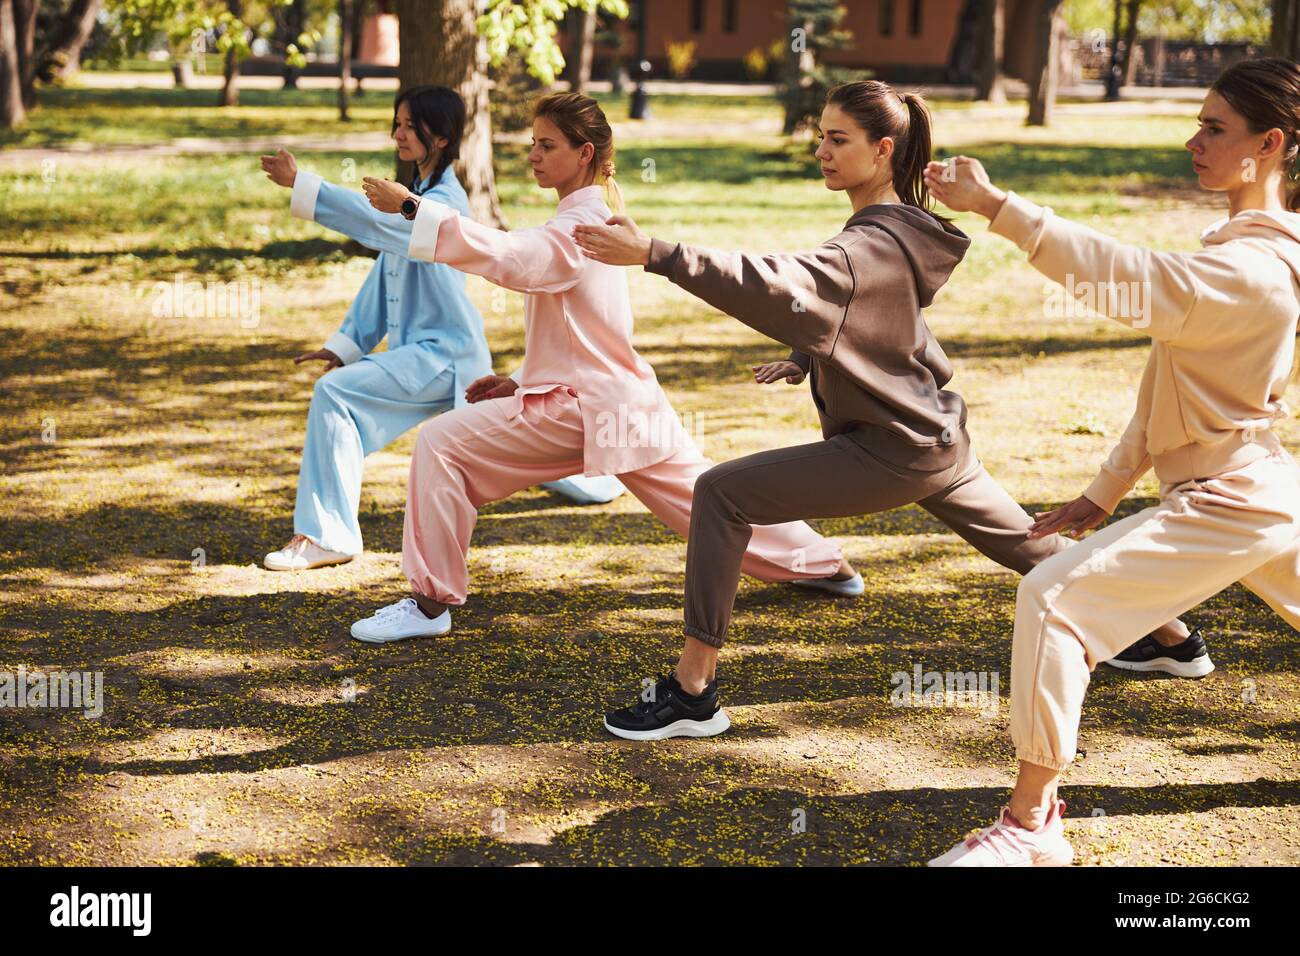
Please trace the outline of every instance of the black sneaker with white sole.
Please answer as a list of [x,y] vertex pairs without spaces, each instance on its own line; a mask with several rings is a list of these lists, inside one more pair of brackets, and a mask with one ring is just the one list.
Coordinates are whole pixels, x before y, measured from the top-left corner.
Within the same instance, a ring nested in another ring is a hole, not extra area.
[[1106,663],[1113,667],[1126,670],[1145,672],[1162,672],[1184,678],[1198,678],[1206,676],[1215,669],[1209,657],[1208,650],[1198,626],[1183,643],[1168,648],[1147,635]]
[[631,740],[657,740],[675,737],[706,737],[720,734],[730,727],[729,719],[718,703],[718,684],[715,678],[699,696],[687,694],[672,674],[664,677],[633,706],[606,714],[604,727],[614,735]]

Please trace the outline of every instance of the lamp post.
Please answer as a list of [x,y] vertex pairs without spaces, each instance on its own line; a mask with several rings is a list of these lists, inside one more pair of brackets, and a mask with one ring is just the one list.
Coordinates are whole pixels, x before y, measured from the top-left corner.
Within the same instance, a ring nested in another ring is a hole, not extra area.
[[645,88],[645,80],[650,72],[650,64],[647,58],[648,0],[638,0],[637,76],[636,85],[631,98],[629,118],[637,120],[650,119],[650,112],[648,106],[648,95]]

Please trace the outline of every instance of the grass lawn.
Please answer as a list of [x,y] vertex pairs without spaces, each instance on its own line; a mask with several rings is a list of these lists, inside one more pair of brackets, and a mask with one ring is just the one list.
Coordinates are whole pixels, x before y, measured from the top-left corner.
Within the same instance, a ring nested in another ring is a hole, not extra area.
[[[288,216],[288,192],[266,182],[252,153],[172,157],[104,154],[0,165],[0,385],[0,668],[102,670],[107,703],[99,720],[54,710],[0,710],[0,863],[918,863],[995,816],[1015,770],[1007,731],[1010,640],[1016,581],[919,509],[813,524],[840,539],[868,581],[864,598],[845,602],[746,579],[720,669],[734,730],[715,740],[633,745],[607,737],[598,718],[676,659],[685,546],[632,499],[580,509],[536,488],[482,510],[471,555],[472,595],[447,638],[373,649],[348,639],[349,623],[403,594],[400,545],[411,434],[369,459],[360,515],[368,551],[350,565],[290,577],[260,570],[260,556],[287,541],[313,371],[289,360],[334,332],[372,261],[347,254],[342,237]],[[1218,671],[1197,683],[1096,672],[1085,709],[1079,761],[1066,778],[1067,830],[1084,864],[1300,863],[1299,647],[1290,628],[1243,588],[1233,587],[1187,616],[1207,630]],[[953,359],[983,463],[1031,511],[1072,499],[1088,483],[1129,418],[1146,350],[1143,339],[1112,323],[1046,318],[1043,280],[1013,247],[962,215],[975,245],[927,317]],[[761,251],[809,247],[834,233],[850,210],[821,186],[807,152],[777,136],[775,107],[760,100],[663,98],[642,130],[620,122],[619,174],[634,218],[661,237]],[[1053,130],[1025,130],[1019,103],[1003,108],[937,103],[938,148],[981,156],[999,182],[1109,233],[1165,249],[1189,249],[1220,209],[1193,189],[1182,145],[1197,107],[1065,105]],[[715,460],[819,437],[807,388],[753,386],[747,367],[784,351],[658,278],[630,270],[638,346]],[[207,107],[210,92],[65,90],[48,95],[19,147],[339,131],[327,93],[246,93],[238,111]],[[1000,673],[999,712],[892,708],[891,674],[924,670]],[[258,320],[155,316],[157,284],[186,279],[257,282]],[[521,298],[470,279],[500,371],[515,367],[522,349]],[[519,147],[499,146],[500,192],[512,226],[543,222],[554,203],[527,181]],[[390,151],[299,153],[299,164],[334,180],[392,171]],[[350,130],[387,129],[387,97],[364,98]],[[1157,485],[1148,477],[1120,513],[1152,503]],[[1300,421],[1281,426],[1287,447],[1300,450]]]

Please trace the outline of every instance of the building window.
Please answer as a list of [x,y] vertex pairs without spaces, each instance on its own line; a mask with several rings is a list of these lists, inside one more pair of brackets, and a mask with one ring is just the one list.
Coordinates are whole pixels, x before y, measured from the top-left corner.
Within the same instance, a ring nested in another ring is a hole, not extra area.
[[920,36],[922,32],[922,0],[909,0],[909,33],[913,36]]
[[704,32],[705,6],[704,0],[692,0],[690,9],[691,25],[691,30],[695,33],[700,33]]
[[880,11],[879,30],[881,35],[890,37],[893,33],[894,19],[894,4],[893,0],[880,0]]
[[735,33],[737,30],[737,0],[724,0],[723,13],[723,31],[726,33]]

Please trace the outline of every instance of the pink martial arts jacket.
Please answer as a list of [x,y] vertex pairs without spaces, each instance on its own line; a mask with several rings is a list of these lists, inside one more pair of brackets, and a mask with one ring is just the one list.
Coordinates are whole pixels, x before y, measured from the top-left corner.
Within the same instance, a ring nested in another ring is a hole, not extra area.
[[622,474],[652,465],[694,445],[670,405],[651,367],[632,347],[633,320],[625,270],[586,258],[570,235],[575,224],[603,224],[612,214],[601,195],[600,185],[578,189],[561,199],[554,217],[541,226],[507,232],[483,225],[426,196],[419,203],[408,247],[410,258],[446,264],[525,295],[525,354],[515,394],[507,399],[511,418],[521,414],[524,396],[566,386],[576,391],[584,424],[584,475]]

